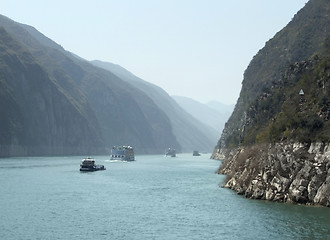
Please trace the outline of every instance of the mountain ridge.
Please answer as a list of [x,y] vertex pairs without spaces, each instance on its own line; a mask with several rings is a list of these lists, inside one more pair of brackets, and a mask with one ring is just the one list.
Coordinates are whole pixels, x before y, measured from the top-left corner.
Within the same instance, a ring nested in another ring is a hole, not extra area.
[[[38,31],[34,27],[16,22],[0,14],[0,28],[7,33],[2,36],[10,36],[3,45],[18,42],[17,46],[11,49],[5,48],[13,55],[3,55],[0,67],[2,74],[0,81],[2,90],[0,98],[6,101],[2,110],[3,114],[1,120],[6,127],[0,128],[1,133],[16,140],[11,141],[3,137],[0,147],[0,156],[40,155],[107,154],[113,145],[133,145],[136,149],[136,153],[162,153],[169,147],[175,148],[178,152],[183,151],[189,152],[196,149],[211,152],[218,137],[214,135],[213,131],[189,115],[162,89],[137,77],[118,65],[111,71],[99,67],[73,53],[67,51],[61,46]],[[34,72],[25,67],[31,63],[35,63],[34,70],[38,77],[17,77],[23,75],[23,69]],[[41,143],[20,139],[24,136],[32,136],[36,139],[46,139]],[[23,84],[32,84],[30,99],[24,91]],[[13,132],[7,129],[19,129],[22,134],[16,133],[12,137]],[[19,119],[13,124],[17,127],[9,127],[12,118]],[[18,44],[24,50],[23,54],[17,49]],[[13,65],[10,59],[14,56],[17,61]],[[33,83],[35,79],[40,79],[40,85]],[[64,124],[69,124],[69,130],[65,130]],[[71,145],[65,143],[70,138]],[[70,122],[73,115],[76,121]],[[18,66],[24,67],[19,71]],[[121,67],[121,74],[117,72]],[[80,132],[79,127],[85,130]],[[32,147],[27,142],[33,143]],[[41,118],[35,121],[35,117]],[[156,98],[161,95],[161,99]],[[36,121],[40,124],[32,123]]]
[[208,124],[213,130],[215,132],[220,136],[221,133],[224,127],[225,122],[227,121],[233,109],[230,110],[230,106],[214,101],[213,104],[208,103],[204,104],[197,101],[191,98],[180,96],[171,96],[179,105],[195,118],[202,122]]
[[[69,131],[56,130],[44,131],[48,139],[48,147],[43,151],[38,151],[38,144],[34,147],[34,151],[26,150],[19,153],[15,151],[4,151],[1,155],[30,155],[83,154],[108,153],[112,145],[120,145],[129,144],[135,146],[137,153],[161,153],[170,145],[180,150],[180,146],[172,132],[172,128],[166,115],[141,91],[128,84],[110,72],[98,68],[74,56],[48,38],[44,39],[42,34],[37,32],[34,28],[13,21],[4,16],[0,16],[0,24],[10,36],[24,48],[27,56],[31,57],[38,67],[44,73],[39,76],[44,84],[52,84],[59,94],[69,101],[54,100],[51,102],[63,104],[60,108],[64,110],[70,105],[77,110],[77,116],[76,123],[80,122],[78,115],[82,119],[86,119],[85,134],[75,140],[75,144],[69,149],[68,145],[64,146],[58,138],[58,144],[63,146],[53,146],[51,142],[56,134],[60,131],[64,133]],[[22,65],[20,52],[16,53],[14,49],[10,49],[16,54],[18,60],[17,65],[11,65],[7,55],[2,60],[3,73],[1,81],[2,85],[8,85],[10,77],[8,70],[20,75],[20,71],[15,71],[18,65]],[[17,106],[25,114],[24,123],[40,115],[41,110],[37,107],[34,116],[25,111],[24,103],[29,103],[29,99],[26,95],[24,101]],[[40,102],[36,102],[34,106],[39,106],[48,101],[49,95],[42,93],[48,89],[38,89],[36,84],[33,96],[41,95]],[[43,109],[48,115],[48,120],[54,124],[60,112],[54,114],[54,110],[48,107]],[[33,125],[25,124],[25,129],[40,134],[44,125]],[[34,81],[30,78],[26,79],[16,77],[10,81],[16,86]],[[76,130],[65,138],[69,139],[79,135],[76,125],[70,127]],[[79,141],[86,142],[85,147],[78,147]],[[17,99],[17,88],[13,88],[12,92]],[[67,112],[65,116],[70,120],[71,113]],[[85,138],[89,138],[92,143],[88,144]],[[29,33],[38,35],[37,39]],[[2,146],[13,145],[8,142]],[[32,149],[28,145],[23,149]],[[54,125],[47,125],[51,130]],[[62,147],[63,151],[55,151]],[[3,111],[10,111],[6,107]],[[61,127],[66,123],[62,122]],[[96,133],[97,137],[93,137]]]
[[[28,155],[33,155],[39,152],[42,154],[54,154],[54,150],[60,153],[70,152],[69,146],[73,145],[82,152],[91,147],[95,147],[96,152],[100,150],[98,147],[101,138],[98,130],[89,128],[87,119],[81,116],[78,109],[79,107],[69,103],[67,96],[59,89],[55,82],[50,79],[47,74],[25,47],[21,45],[10,36],[3,27],[1,30],[1,42],[2,54],[0,59],[2,72],[1,81],[1,85],[8,89],[11,97],[15,103],[15,105],[8,103],[1,109],[6,113],[8,108],[17,113],[20,117],[18,122],[12,121],[14,119],[3,119],[9,121],[10,125],[1,127],[1,132],[5,132],[14,126],[20,126],[10,134],[7,139],[2,139],[2,150],[1,155],[13,155],[17,150],[19,154]],[[79,144],[75,144],[78,138],[83,137],[78,134],[73,134],[75,129],[75,122],[80,122],[81,132],[90,135],[90,139],[83,140]],[[71,116],[71,120],[67,121],[64,116],[60,114],[61,110],[58,106],[57,101],[66,103],[62,105],[69,109]],[[57,119],[56,123],[51,121],[50,113],[56,113]],[[44,91],[34,91],[36,85]],[[45,112],[46,107],[52,109],[52,111]],[[66,132],[71,136],[68,137],[62,132]],[[49,135],[54,135],[50,139]]]

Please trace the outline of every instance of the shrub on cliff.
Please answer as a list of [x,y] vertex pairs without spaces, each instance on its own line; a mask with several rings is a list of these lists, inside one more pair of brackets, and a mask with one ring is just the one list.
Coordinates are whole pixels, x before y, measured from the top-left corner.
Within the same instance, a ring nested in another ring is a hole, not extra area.
[[[312,139],[323,139],[328,142],[327,136],[321,133],[328,130],[328,125],[325,121],[328,116],[329,102],[328,78],[329,72],[330,42],[329,28],[330,24],[330,5],[328,0],[310,0],[294,17],[291,22],[271,39],[265,45],[253,58],[244,73],[241,92],[234,111],[226,124],[216,149],[235,147],[241,144],[248,145],[258,142],[271,142],[293,137],[297,139],[301,136],[312,133]],[[301,111],[306,113],[313,118],[313,123],[307,121],[304,128],[304,120],[298,119],[297,114]],[[300,107],[299,89],[305,90],[306,102]],[[306,59],[314,59],[317,53],[322,60],[320,66],[317,61],[312,62],[319,66],[311,65]],[[311,130],[306,128],[312,126]],[[320,121],[316,119],[320,116]]]
[[[227,146],[234,146],[239,138],[240,144],[247,145],[258,143],[269,143],[282,141],[286,139],[293,139],[300,142],[322,141],[325,142],[330,142],[330,128],[329,124],[330,112],[329,83],[330,73],[330,58],[326,57],[321,59],[315,55],[313,58],[290,66],[284,73],[279,85],[273,86],[272,90],[267,90],[257,99],[251,104],[246,114],[247,124],[239,131],[234,132],[227,139]],[[304,94],[299,94],[301,89],[303,89]]]

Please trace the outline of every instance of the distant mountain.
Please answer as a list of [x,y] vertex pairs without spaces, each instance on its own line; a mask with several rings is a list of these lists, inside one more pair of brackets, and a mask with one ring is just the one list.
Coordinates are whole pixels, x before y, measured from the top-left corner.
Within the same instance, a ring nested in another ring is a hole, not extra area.
[[138,153],[164,153],[164,149],[171,147],[179,151],[189,152],[193,150],[212,151],[219,134],[205,124],[200,122],[182,109],[164,90],[137,77],[123,68],[117,65],[95,61],[91,63],[65,50],[59,45],[39,32],[33,27],[15,22],[4,16],[0,16],[1,39],[0,44],[0,97],[1,101],[0,134],[0,156],[37,155],[73,155],[108,154],[110,146],[117,145],[133,145]]
[[95,65],[110,71],[125,81],[143,92],[152,99],[155,104],[167,115],[173,128],[173,132],[181,147],[183,152],[191,152],[195,150],[210,152],[219,138],[219,131],[213,129],[205,123],[199,121],[194,117],[188,113],[173,100],[163,89],[140,78],[118,65],[112,63],[95,60],[91,62]]
[[224,104],[220,102],[216,101],[210,101],[206,103],[207,106],[215,110],[220,113],[225,115],[229,117],[232,113],[235,106],[235,104]]
[[206,104],[203,104],[197,101],[190,98],[179,96],[172,96],[173,99],[184,109],[195,118],[201,122],[211,127],[213,131],[217,133],[219,137],[224,127],[225,123],[228,119],[234,106],[229,106],[216,101],[211,102]]
[[128,144],[133,145],[138,153],[163,153],[164,149],[170,146],[181,151],[181,147],[173,133],[172,125],[167,115],[142,91],[110,72],[99,68],[65,50],[60,46],[30,26],[17,23],[4,16],[0,16],[0,97],[1,101],[0,132],[0,156],[29,155],[108,154],[110,146]]

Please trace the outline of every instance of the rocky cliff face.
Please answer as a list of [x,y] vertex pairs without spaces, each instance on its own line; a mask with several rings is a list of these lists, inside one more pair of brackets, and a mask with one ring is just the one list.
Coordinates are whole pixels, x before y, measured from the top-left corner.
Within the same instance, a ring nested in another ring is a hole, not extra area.
[[[321,143],[321,142],[311,144],[293,143],[284,143],[247,147],[243,147],[233,150],[225,152],[226,159],[220,167],[218,172],[222,174],[226,174],[228,177],[225,187],[235,190],[238,194],[242,194],[249,198],[283,202],[289,202],[305,204],[314,204],[330,207],[330,144]],[[221,157],[218,152],[212,157]]]
[[[280,80],[272,87],[273,91],[262,94],[250,107],[242,118],[244,123],[239,135],[240,146],[233,148],[216,148],[211,158],[220,159],[225,159],[218,172],[228,176],[225,186],[249,198],[283,202],[288,202],[304,204],[312,204],[330,206],[330,155],[329,132],[329,96],[327,84],[330,77],[328,60],[322,61],[316,55],[311,59],[293,64],[284,71]],[[298,92],[301,86],[309,92],[306,97],[299,97]],[[222,139],[229,135],[223,133]],[[280,96],[279,100],[275,101],[276,97]],[[282,93],[277,96],[276,92]],[[302,80],[304,85],[300,85]]]
[[253,58],[244,73],[241,92],[232,115],[226,124],[216,148],[219,149],[227,147],[235,147],[241,143],[240,134],[244,127],[250,124],[250,118],[247,114],[251,104],[263,94],[265,93],[265,89],[271,89],[275,85],[280,84],[281,75],[282,71],[290,65],[296,62],[300,62],[310,58],[314,53],[319,51],[323,48],[325,40],[329,35],[330,25],[330,5],[328,0],[310,0],[294,17],[291,22],[271,39],[264,46]]
[[[211,158],[225,159],[218,172],[228,176],[225,186],[249,198],[285,202],[330,206],[329,166],[330,116],[329,82],[330,78],[330,37],[329,33],[330,23],[330,2],[325,0],[310,0],[285,28],[275,35],[253,59],[245,72],[241,93],[232,116],[226,124],[217,146]],[[302,89],[304,93],[299,94]]]

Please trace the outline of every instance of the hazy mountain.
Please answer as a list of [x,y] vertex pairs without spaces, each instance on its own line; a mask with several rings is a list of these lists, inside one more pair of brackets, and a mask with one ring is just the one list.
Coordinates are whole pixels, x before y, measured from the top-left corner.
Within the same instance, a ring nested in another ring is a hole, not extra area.
[[199,102],[190,98],[179,96],[172,96],[173,99],[184,109],[190,114],[201,122],[211,127],[214,131],[214,132],[218,133],[218,137],[219,137],[224,127],[225,122],[227,121],[233,109],[233,106],[228,106],[219,102],[215,101],[205,104]]
[[144,153],[163,153],[164,149],[171,146],[180,150],[180,146],[173,133],[171,122],[165,113],[142,91],[122,80],[118,76],[94,66],[86,61],[66,51],[60,46],[40,33],[32,27],[17,23],[3,16],[0,16],[1,38],[0,74],[1,121],[0,132],[1,137],[0,156],[23,155],[48,155],[109,153],[107,149],[114,145],[130,144],[136,147],[137,152]]
[[60,154],[86,153],[93,149],[94,152],[101,152],[103,147],[99,126],[91,123],[96,120],[89,105],[85,102],[70,98],[64,90],[59,86],[55,80],[51,78],[43,68],[27,49],[7,33],[5,29],[1,26],[0,43],[0,63],[1,75],[0,79],[1,91],[1,123],[0,127],[1,145],[1,156],[19,155]]
[[216,101],[210,101],[206,103],[207,106],[215,110],[220,113],[225,115],[229,117],[232,113],[235,106],[235,104],[224,104],[220,102]]
[[157,86],[141,79],[125,69],[118,65],[106,62],[98,61],[91,61],[95,65],[108,70],[115,74],[122,79],[131,84],[148,95],[163,112],[168,116],[173,128],[173,132],[175,135],[184,152],[190,152],[194,150],[207,151],[207,152],[211,151],[216,142],[219,137],[219,131],[213,129],[203,122],[199,121],[190,114],[183,110],[164,90]]

